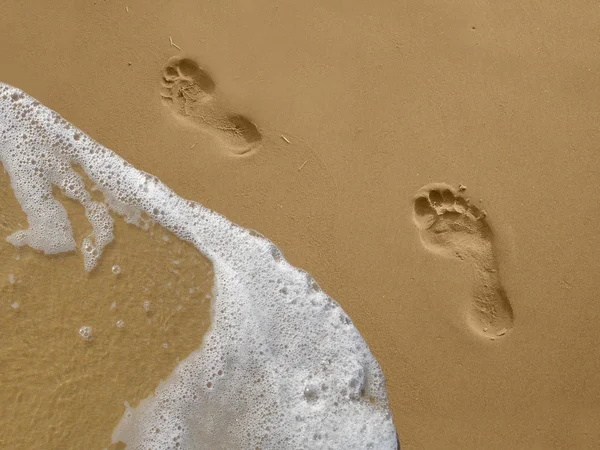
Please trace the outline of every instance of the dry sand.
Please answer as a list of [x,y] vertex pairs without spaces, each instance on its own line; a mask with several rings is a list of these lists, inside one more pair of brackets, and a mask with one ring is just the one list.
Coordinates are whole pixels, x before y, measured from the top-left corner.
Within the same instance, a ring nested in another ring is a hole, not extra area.
[[[384,369],[397,430],[404,448],[593,448],[600,442],[600,353],[598,346],[599,293],[600,84],[598,78],[600,10],[596,2],[503,2],[499,4],[456,2],[230,2],[66,2],[21,2],[5,0],[0,7],[0,79],[23,89],[141,169],[153,173],[182,196],[197,201],[272,239],[294,265],[304,268],[347,310]],[[85,275],[80,255],[49,258],[1,243],[0,287],[0,443],[3,448],[103,448],[127,401],[133,404],[148,394],[200,341],[208,323],[208,302],[185,302],[166,285],[170,281],[183,289],[201,285],[200,298],[210,289],[210,265],[181,243],[164,243],[160,229],[152,236],[121,223],[116,230],[117,239],[92,277]],[[426,205],[415,197],[441,181],[488,215],[447,208],[436,196]],[[1,181],[2,233],[9,234],[24,221],[4,175]],[[157,290],[147,296],[163,308],[150,318],[143,310],[144,288],[154,281]],[[190,99],[163,100],[186,85],[172,78],[182,73],[192,87]],[[94,341],[85,343],[76,333],[81,325],[94,326]],[[177,258],[194,268],[173,273]],[[258,128],[259,138],[239,116],[250,119]],[[120,275],[110,273],[115,260],[123,268]],[[485,332],[481,321],[496,317]],[[230,133],[232,127],[248,131],[240,136]]]

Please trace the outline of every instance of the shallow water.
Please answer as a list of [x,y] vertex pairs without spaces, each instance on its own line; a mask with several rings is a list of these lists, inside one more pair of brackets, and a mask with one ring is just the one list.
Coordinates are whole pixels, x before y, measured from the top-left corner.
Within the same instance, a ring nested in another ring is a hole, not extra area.
[[[117,220],[115,242],[106,251],[96,270],[89,274],[82,270],[82,256],[74,253],[49,256],[27,248],[16,248],[0,239],[0,367],[0,447],[15,449],[46,448],[103,448],[109,445],[112,431],[122,415],[124,400],[134,404],[151,393],[162,379],[168,376],[178,362],[199,346],[210,323],[210,299],[212,284],[212,268],[209,262],[191,246],[159,227],[146,231]],[[0,170],[1,233],[5,236],[27,223],[10,187],[7,174]],[[89,226],[78,203],[63,199],[77,236],[87,234]],[[86,342],[78,332],[83,325],[92,327],[92,339]],[[119,265],[121,270],[117,276],[111,272],[114,265]],[[116,327],[119,321],[125,322],[122,328]]]

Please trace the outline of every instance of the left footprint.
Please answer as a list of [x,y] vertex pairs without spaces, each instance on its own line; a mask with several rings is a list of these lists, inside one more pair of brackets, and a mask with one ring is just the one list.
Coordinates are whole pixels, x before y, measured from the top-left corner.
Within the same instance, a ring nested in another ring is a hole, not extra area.
[[242,115],[228,112],[215,93],[216,84],[210,75],[205,71],[194,61],[188,58],[176,58],[170,59],[163,71],[163,88],[161,92],[162,97],[175,113],[188,119],[222,141],[234,153],[239,155],[247,153],[255,148],[262,141],[262,136],[254,123]]

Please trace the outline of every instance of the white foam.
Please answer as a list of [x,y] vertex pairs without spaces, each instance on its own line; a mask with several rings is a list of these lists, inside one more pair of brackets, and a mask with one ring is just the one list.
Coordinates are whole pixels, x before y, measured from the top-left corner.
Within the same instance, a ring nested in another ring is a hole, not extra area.
[[[7,239],[16,246],[27,245],[50,254],[77,249],[66,211],[52,194],[53,186],[83,205],[94,232],[81,243],[85,269],[91,271],[105,246],[113,239],[113,224],[109,208],[133,223],[142,224],[142,212],[182,239],[191,242],[212,261],[215,273],[212,323],[201,347],[180,363],[171,376],[157,388],[155,395],[126,411],[112,438],[134,449],[207,448],[311,448],[367,448],[396,449],[396,436],[388,405],[383,373],[362,337],[339,305],[322,291],[310,275],[290,265],[275,245],[255,232],[240,227],[199,204],[181,198],[156,178],[137,169],[19,89],[0,83],[0,159],[10,176],[11,184],[29,222],[29,228],[15,232]],[[91,200],[80,175],[71,168],[78,164],[106,197],[105,204]]]

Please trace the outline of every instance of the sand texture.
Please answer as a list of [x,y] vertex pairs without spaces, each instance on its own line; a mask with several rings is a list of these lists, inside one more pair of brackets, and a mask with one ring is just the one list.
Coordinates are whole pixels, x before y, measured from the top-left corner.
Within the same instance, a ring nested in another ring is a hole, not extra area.
[[[26,91],[138,168],[154,174],[181,196],[198,202],[271,239],[293,265],[305,269],[349,314],[384,370],[393,416],[403,449],[597,448],[600,438],[600,352],[598,348],[600,232],[600,84],[598,80],[600,9],[596,2],[512,1],[497,3],[376,1],[237,2],[233,1],[22,2],[6,0],[0,6],[0,80]],[[26,223],[4,172],[0,176],[0,447],[10,449],[106,448],[125,407],[146,397],[201,341],[210,324],[211,264],[192,248],[156,226],[145,231],[116,220],[115,237],[91,275],[84,272],[80,253],[48,257],[28,248],[17,249],[3,239]],[[64,197],[78,239],[89,232],[80,206]],[[79,334],[82,326],[92,327],[91,341]]]

